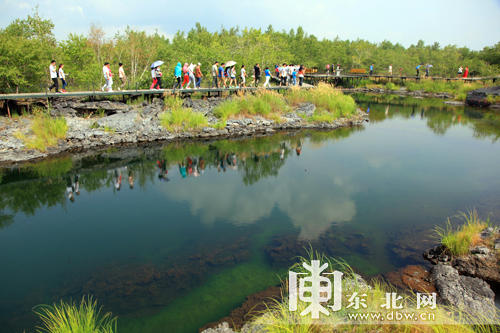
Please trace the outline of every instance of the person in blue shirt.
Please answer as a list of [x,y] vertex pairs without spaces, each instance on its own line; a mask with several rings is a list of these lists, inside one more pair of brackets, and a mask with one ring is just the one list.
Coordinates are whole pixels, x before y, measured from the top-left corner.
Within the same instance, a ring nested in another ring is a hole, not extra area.
[[219,66],[218,71],[219,87],[223,88],[222,87],[226,84],[223,81],[223,77],[224,67],[225,63],[223,63]]
[[270,71],[268,67],[266,67],[265,70],[265,82],[263,86],[264,87],[270,87],[270,81],[271,75]]
[[370,75],[373,75],[374,64],[371,64],[370,67]]
[[416,76],[419,77],[420,69],[421,65],[420,64],[416,66]]
[[176,81],[174,85],[173,89],[176,89],[181,87],[181,86],[182,66],[180,62],[178,62],[174,70],[174,74]]

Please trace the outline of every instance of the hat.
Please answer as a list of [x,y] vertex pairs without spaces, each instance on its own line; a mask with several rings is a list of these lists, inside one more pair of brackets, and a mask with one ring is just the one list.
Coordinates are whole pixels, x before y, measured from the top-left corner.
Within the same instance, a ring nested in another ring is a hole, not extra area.
[[198,66],[201,66],[201,63],[198,62]]

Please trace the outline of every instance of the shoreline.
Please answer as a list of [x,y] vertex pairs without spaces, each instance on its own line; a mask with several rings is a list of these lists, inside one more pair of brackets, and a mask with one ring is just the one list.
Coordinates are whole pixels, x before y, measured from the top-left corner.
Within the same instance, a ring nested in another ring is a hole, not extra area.
[[[44,152],[38,150],[26,148],[23,141],[17,137],[19,132],[24,135],[30,132],[31,122],[29,118],[19,118],[15,120],[4,119],[0,124],[0,167],[35,161],[68,153],[87,151],[97,149],[156,142],[161,143],[192,141],[202,141],[265,135],[270,135],[279,131],[291,131],[307,129],[330,130],[354,126],[361,126],[368,118],[368,114],[358,108],[355,114],[349,118],[340,118],[330,123],[325,122],[317,123],[306,122],[301,116],[312,114],[316,107],[310,103],[305,103],[282,117],[282,121],[278,122],[258,116],[252,117],[239,117],[235,119],[228,119],[224,128],[218,129],[213,127],[217,120],[213,115],[213,108],[225,99],[211,98],[207,100],[199,100],[183,99],[184,107],[189,107],[195,112],[202,113],[209,121],[209,126],[196,130],[188,130],[176,132],[171,132],[162,127],[158,115],[164,111],[164,103],[162,99],[156,98],[149,104],[144,102],[139,105],[128,105],[124,103],[108,101],[86,102],[77,99],[60,101],[55,103],[50,111],[51,116],[64,117],[68,127],[65,140],[60,140],[56,146],[50,147]],[[93,114],[98,112],[105,113],[103,117],[81,117],[87,113]]]

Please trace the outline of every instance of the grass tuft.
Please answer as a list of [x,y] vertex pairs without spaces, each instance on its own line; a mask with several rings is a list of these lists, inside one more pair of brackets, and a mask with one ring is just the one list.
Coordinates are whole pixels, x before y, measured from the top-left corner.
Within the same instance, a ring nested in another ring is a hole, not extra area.
[[465,222],[457,228],[453,228],[450,219],[448,218],[445,228],[436,227],[435,230],[443,245],[447,247],[453,255],[459,256],[467,254],[472,246],[477,245],[480,240],[480,232],[488,226],[489,221],[484,221],[479,218],[477,211],[474,208],[466,213],[464,212],[459,213],[459,218]]
[[165,112],[159,115],[160,121],[163,127],[170,131],[176,132],[186,130],[193,130],[200,129],[204,127],[208,126],[208,122],[205,116],[198,112],[194,112],[190,109],[186,108],[174,108],[169,112]]
[[37,332],[56,333],[113,333],[117,331],[117,317],[112,317],[111,313],[101,313],[102,309],[97,307],[97,302],[91,297],[84,296],[79,304],[72,303],[66,303],[62,301],[58,304],[50,305],[42,305],[36,306],[33,310],[42,322],[42,326],[37,328]]
[[65,138],[68,129],[66,121],[63,117],[51,117],[49,114],[40,112],[35,114],[32,120],[31,129],[32,134],[25,135],[21,133],[16,133],[16,137],[22,140],[27,148],[34,149],[41,151],[46,151],[48,147],[55,146],[59,140]]

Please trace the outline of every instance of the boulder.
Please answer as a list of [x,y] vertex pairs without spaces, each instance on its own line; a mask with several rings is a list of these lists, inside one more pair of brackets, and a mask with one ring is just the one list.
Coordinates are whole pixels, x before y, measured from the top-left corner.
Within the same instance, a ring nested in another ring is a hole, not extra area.
[[491,104],[486,97],[490,96],[500,96],[500,86],[495,86],[491,87],[483,88],[479,89],[468,92],[466,98],[466,104],[472,106],[487,107]]
[[431,273],[431,279],[434,283],[440,298],[440,301],[446,305],[454,306],[472,315],[476,315],[481,317],[494,318],[496,311],[494,300],[495,295],[488,284],[482,279],[459,275],[459,271],[449,265],[439,263],[432,268]]
[[307,117],[311,117],[314,113],[316,109],[316,107],[314,104],[310,103],[302,103],[297,107],[296,112],[297,114],[301,114],[307,116]]

